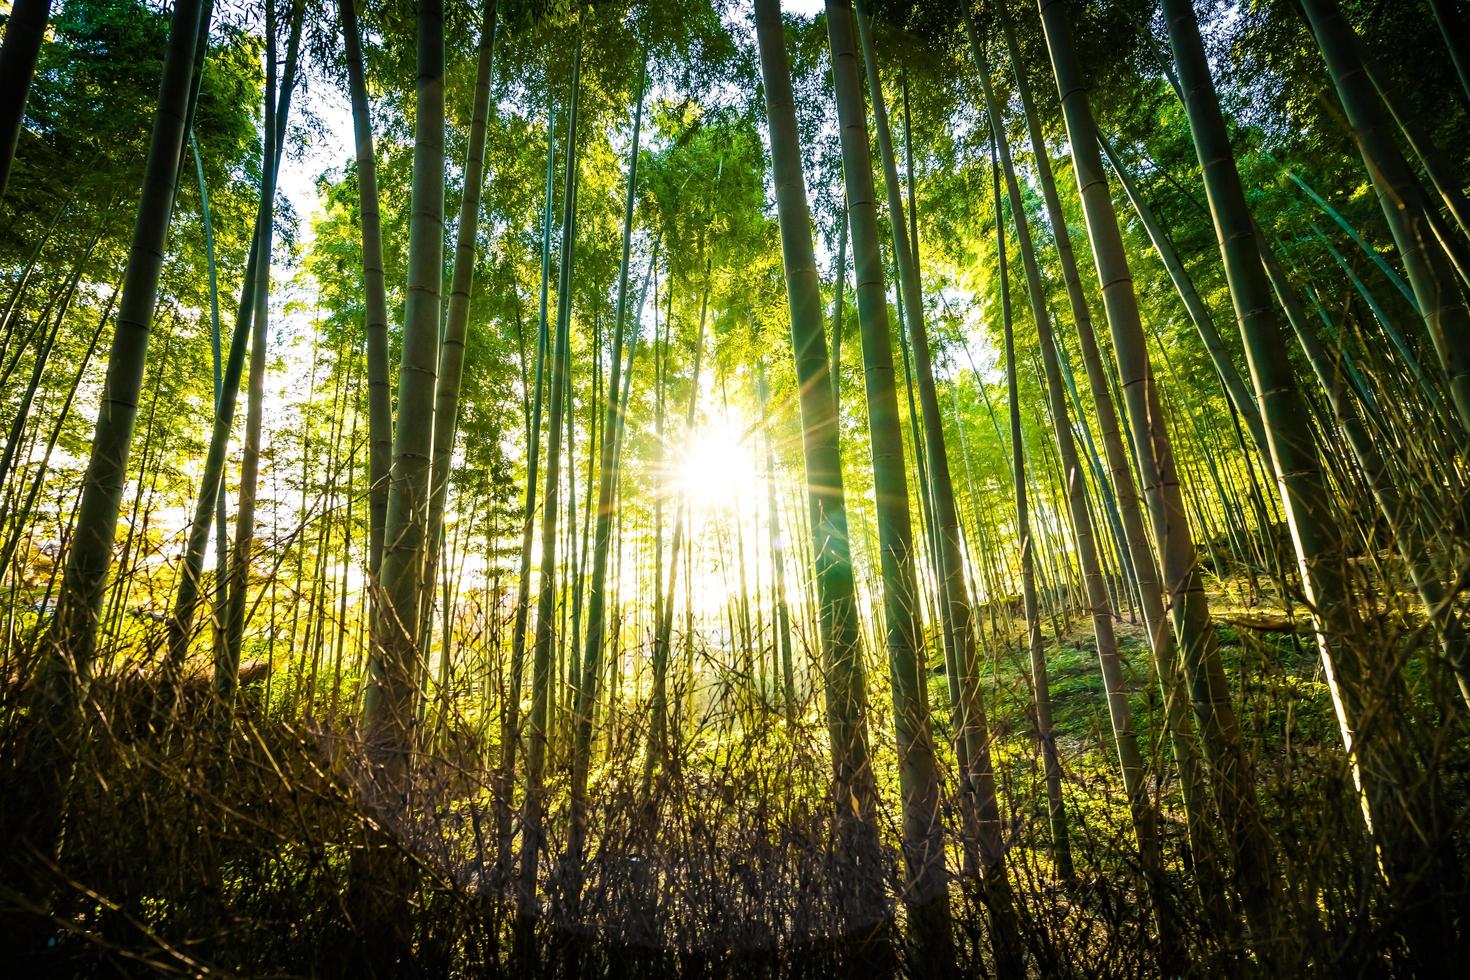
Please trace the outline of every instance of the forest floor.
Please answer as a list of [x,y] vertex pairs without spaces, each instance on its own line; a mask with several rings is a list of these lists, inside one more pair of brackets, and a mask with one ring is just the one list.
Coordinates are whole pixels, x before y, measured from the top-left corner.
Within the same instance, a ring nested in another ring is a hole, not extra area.
[[[139,692],[120,689],[97,713],[106,722],[79,762],[63,861],[69,892],[58,908],[69,962],[82,967],[140,961],[176,972],[187,962],[215,962],[236,973],[338,974],[341,951],[362,942],[361,856],[388,849],[413,869],[402,906],[421,973],[496,973],[505,968],[519,900],[507,869],[506,814],[495,778],[498,746],[445,744],[424,759],[415,808],[397,817],[365,804],[350,724],[282,718],[248,692],[227,745],[194,720],[195,738],[172,738],[123,721]],[[722,950],[751,952],[755,974],[779,960],[788,975],[805,951],[832,951],[834,901],[844,875],[830,845],[830,762],[817,704],[792,731],[771,705],[742,708],[735,721],[689,737],[679,763],[649,791],[641,779],[639,706],[631,700],[593,774],[589,859],[579,906],[554,898],[565,876],[565,776],[555,754],[549,762],[549,901],[542,913],[552,936],[574,937],[604,959],[604,974],[708,971]],[[1129,819],[1090,621],[1075,609],[1045,626],[1051,697],[1081,889],[1059,889],[1046,845],[1045,793],[1032,716],[1031,677],[1019,617],[988,643],[987,699],[997,782],[1027,942],[1083,975],[1150,975],[1150,926],[1140,895]],[[1356,824],[1329,693],[1307,630],[1245,580],[1212,581],[1211,597],[1222,655],[1251,755],[1264,814],[1288,852],[1325,832],[1352,836]],[[1162,824],[1166,861],[1195,942],[1210,946],[1183,857],[1186,826],[1162,716],[1161,695],[1141,624],[1124,615],[1117,622],[1133,716]],[[989,947],[984,913],[967,881],[962,840],[948,827],[957,932],[970,957]],[[932,715],[943,767],[952,767],[946,677],[931,672]],[[885,808],[897,799],[896,763],[882,725],[874,729],[874,765]],[[902,891],[895,822],[883,816],[889,894]],[[1348,861],[1312,886],[1354,893],[1363,870]],[[819,957],[810,966],[818,975],[831,964]]]

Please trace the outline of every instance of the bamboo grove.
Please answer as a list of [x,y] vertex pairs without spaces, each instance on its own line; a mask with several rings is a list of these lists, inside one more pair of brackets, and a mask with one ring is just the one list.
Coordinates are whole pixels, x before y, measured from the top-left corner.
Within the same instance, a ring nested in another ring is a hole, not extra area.
[[1470,35],[1457,0],[1036,0],[381,0],[14,0],[0,33],[0,921],[13,967],[36,975],[1451,976],[1470,933]]

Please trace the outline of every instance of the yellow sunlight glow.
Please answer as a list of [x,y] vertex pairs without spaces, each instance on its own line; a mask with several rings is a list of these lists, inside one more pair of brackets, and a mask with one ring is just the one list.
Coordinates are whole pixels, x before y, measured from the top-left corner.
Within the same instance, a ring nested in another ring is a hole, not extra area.
[[692,511],[709,513],[733,506],[737,501],[748,503],[756,499],[760,476],[751,435],[730,413],[709,419],[692,433],[686,445],[677,452],[674,474],[675,491],[685,494]]

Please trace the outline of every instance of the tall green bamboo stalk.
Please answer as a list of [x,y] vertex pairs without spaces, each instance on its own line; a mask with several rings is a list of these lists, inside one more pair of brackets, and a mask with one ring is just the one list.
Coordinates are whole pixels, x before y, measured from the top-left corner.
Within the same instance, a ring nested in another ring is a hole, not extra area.
[[376,173],[376,160],[355,0],[337,0],[345,40],[347,76],[353,124],[362,241],[369,454],[369,578],[375,581],[380,574],[385,533],[389,480],[392,458],[392,394],[389,376],[388,323],[380,209]]
[[1416,507],[1406,506],[1399,490],[1397,475],[1388,466],[1354,399],[1345,392],[1335,361],[1314,334],[1290,281],[1270,248],[1257,234],[1264,266],[1274,292],[1344,434],[1363,475],[1424,606],[1426,619],[1434,625],[1445,660],[1453,671],[1463,699],[1470,707],[1470,639],[1431,560],[1434,549],[1421,531]]
[[1429,6],[1448,50],[1464,96],[1466,106],[1470,108],[1470,50],[1467,46],[1467,35],[1464,20],[1460,15],[1453,0],[1429,0]]
[[37,789],[30,806],[7,815],[0,824],[10,840],[25,839],[46,858],[54,858],[61,829],[62,804],[72,773],[81,726],[80,710],[95,654],[98,625],[112,557],[133,432],[164,261],[185,132],[184,124],[201,20],[201,0],[178,0],[173,10],[138,207],[90,456],[83,480],[55,614],[44,639],[39,668],[25,695],[31,744],[23,757],[35,760],[22,774]]
[[38,679],[41,693],[61,724],[69,726],[93,659],[97,622],[111,558],[133,430],[174,201],[179,159],[186,135],[183,128],[201,18],[201,0],[179,0],[174,10],[138,210],[96,428],[57,611],[50,629],[44,677]]
[[784,542],[776,493],[776,460],[771,428],[768,385],[763,361],[758,371],[758,394],[765,448],[765,480],[767,491],[767,512],[770,558],[773,569],[773,627],[776,631],[774,651],[778,657],[783,691],[783,706],[788,725],[795,726],[799,710],[794,663],[791,615],[788,601]]
[[[224,474],[242,377],[246,363],[257,302],[258,272],[267,228],[274,220],[274,188],[284,147],[285,126],[294,89],[295,68],[292,62],[283,75],[283,82],[272,106],[275,122],[272,141],[264,142],[261,191],[228,353],[220,381],[211,434],[180,573],[180,579],[167,634],[166,671],[175,678],[181,670],[193,635],[193,622],[202,583],[204,557],[212,527],[223,538],[218,515],[224,501]],[[221,553],[227,549],[221,543],[217,550],[217,576],[214,609],[218,637],[216,677],[227,693],[232,682],[226,632],[229,614],[228,563]]]
[[[1010,454],[1009,462],[1016,512],[1016,533],[1019,546],[1022,597],[1028,651],[1032,675],[1032,692],[1037,736],[1041,747],[1046,788],[1052,859],[1058,876],[1064,883],[1072,880],[1075,874],[1062,787],[1062,770],[1053,727],[1050,687],[1036,586],[1035,545],[1030,522],[1025,450],[1023,442],[1005,228],[1002,214],[999,154],[993,154],[992,174],[997,256],[1009,420]],[[991,126],[993,143],[997,127]]]
[[[618,476],[618,450],[623,421],[619,405],[625,325],[628,309],[628,281],[631,256],[644,92],[647,75],[647,51],[640,74],[630,145],[616,311],[600,453],[593,564],[589,590],[586,648],[575,693],[573,744],[571,767],[571,812],[568,851],[575,871],[581,870],[586,830],[587,783],[591,754],[593,706],[596,702],[605,634],[606,573],[611,541],[614,498]],[[630,377],[634,350],[630,349],[628,371]]]
[[1449,391],[1462,428],[1470,431],[1470,315],[1444,250],[1436,248],[1428,226],[1431,207],[1394,139],[1384,108],[1370,81],[1355,34],[1335,0],[1301,0],[1301,6],[1315,35],[1398,249],[1429,335],[1447,379]]
[[[264,394],[269,322],[270,276],[273,227],[269,224],[262,226],[259,243],[260,253],[255,266],[254,308],[247,389],[247,421],[243,446],[235,540],[231,555],[224,651],[215,659],[215,689],[229,706],[233,704],[248,604],[249,573],[255,534],[255,512],[258,494],[260,449],[264,417]],[[276,98],[274,16],[268,6],[266,146],[274,145],[282,122],[275,114]],[[305,4],[293,3],[283,84],[294,84]],[[273,174],[264,194],[274,211],[275,182]],[[209,516],[201,514],[206,524]]]
[[581,24],[577,25],[569,98],[556,335],[550,359],[549,420],[546,481],[542,513],[540,576],[533,661],[532,702],[529,725],[518,888],[523,922],[528,921],[534,907],[540,854],[544,848],[545,768],[549,734],[552,662],[557,589],[557,563],[563,422],[568,384],[567,372],[576,235],[576,199],[578,170],[577,131],[582,52]]
[[831,366],[823,326],[823,316],[785,38],[778,0],[755,0],[755,15],[767,116],[803,436],[812,566],[824,660],[824,688],[834,776],[834,801],[844,853],[856,866],[847,879],[844,913],[851,929],[870,927],[884,918],[882,894],[873,886],[877,878],[876,789],[870,762],[866,719],[867,695],[841,466],[836,394],[828,376]]
[[1119,427],[1118,417],[1053,174],[1051,160],[1007,8],[999,8],[1017,89],[1030,138],[1033,159],[1053,236],[1088,381],[1127,550],[1126,560],[1135,582],[1164,703],[1165,717],[1178,769],[1193,862],[1207,900],[1221,895],[1209,821],[1206,780],[1186,702],[1174,640],[1165,610],[1156,555],[1145,528],[1133,467]]
[[501,757],[495,803],[498,837],[498,855],[502,872],[508,872],[513,832],[511,818],[515,762],[521,738],[521,705],[530,594],[530,573],[537,500],[546,363],[551,344],[548,310],[551,268],[551,245],[555,172],[555,110],[548,110],[547,129],[547,158],[542,219],[540,296],[532,404],[528,425],[525,496],[508,682],[501,709]]
[[1081,567],[1113,732],[1145,879],[1149,885],[1159,931],[1161,968],[1170,973],[1181,968],[1182,952],[1165,888],[1162,851],[1158,833],[1158,816],[1148,795],[1142,754],[1139,749],[1113,625],[1113,612],[1101,570],[1084,475],[1081,468],[1072,430],[1042,281],[1023,201],[984,50],[974,30],[967,3],[965,11],[974,54],[1000,166],[1006,182],[1034,322],[1037,327],[1046,387],[1071,520],[1076,554]]
[[23,124],[25,104],[49,17],[51,0],[15,0],[6,23],[3,43],[0,47],[0,200],[3,200]]
[[[434,401],[434,421],[423,612],[420,617],[421,645],[426,658],[434,590],[438,579],[446,499],[458,420],[459,394],[462,380],[479,229],[479,215],[485,171],[485,142],[492,101],[492,76],[496,29],[497,0],[484,0],[481,15],[481,32],[474,97],[464,172],[464,186],[456,235],[454,265],[445,321],[440,339]],[[450,651],[447,645],[443,651],[444,663],[449,663]]]
[[[1230,290],[1266,427],[1305,595],[1317,625],[1317,643],[1350,764],[1361,796],[1366,821],[1398,899],[1414,908],[1421,879],[1422,816],[1415,793],[1402,784],[1416,768],[1406,756],[1398,728],[1403,696],[1397,677],[1361,656],[1358,645],[1359,623],[1354,598],[1344,571],[1344,545],[1337,514],[1307,422],[1308,416],[1286,356],[1283,332],[1262,260],[1263,248],[1246,202],[1192,5],[1189,0],[1164,0],[1163,9]],[[1425,944],[1444,940],[1424,928],[1426,908],[1419,908],[1418,921],[1405,923],[1413,956],[1429,955]]]
[[394,441],[381,579],[383,602],[373,613],[379,618],[369,659],[363,713],[366,740],[384,792],[396,798],[406,792],[415,713],[416,669],[421,653],[416,645],[426,564],[428,504],[437,352],[441,310],[445,165],[444,26],[442,0],[420,0],[417,12],[417,63],[415,132],[407,288]]
[[1135,291],[1098,147],[1097,134],[1064,0],[1038,0],[1045,36],[1061,101],[1077,181],[1112,336],[1134,454],[1160,555],[1165,593],[1206,761],[1213,771],[1211,783],[1227,843],[1234,849],[1236,885],[1253,934],[1263,938],[1275,934],[1276,895],[1271,844],[1260,814],[1251,767],[1220,659],[1173,454],[1147,352]]
[[1269,448],[1259,410],[1252,394],[1239,372],[1214,323],[1213,319],[1163,227],[1125,169],[1109,141],[1100,136],[1100,144],[1112,169],[1147,233],[1201,339],[1232,406],[1241,416],[1259,452],[1269,460]]
[[[189,132],[189,142],[196,167],[205,242],[210,309],[211,347],[214,387],[213,393],[217,413],[223,397],[223,368],[222,329],[219,304],[217,267],[212,218],[202,158],[193,132]],[[216,594],[214,604],[214,646],[216,650],[222,649],[224,644],[223,626],[227,607],[228,547],[227,534],[227,504],[223,493],[217,493],[214,517],[214,530],[216,549]]]
[[[842,43],[851,43],[851,25],[845,32],[829,23],[845,178],[853,239],[853,265],[857,272],[857,309],[863,347],[863,376],[867,399],[867,428],[873,456],[873,481],[883,582],[883,609],[898,749],[898,774],[904,807],[904,860],[907,864],[910,915],[919,952],[936,968],[946,968],[955,960],[939,809],[939,786],[925,678],[928,674],[914,561],[913,529],[908,511],[908,484],[894,371],[894,358],[879,246],[872,159],[856,64],[850,76],[838,62]],[[941,606],[960,655],[961,687],[972,704],[978,704],[975,650],[950,470],[944,452],[944,428],[935,391],[917,269],[904,216],[903,199],[872,31],[863,0],[857,0],[857,19],[895,246],[919,382],[938,523],[944,535],[945,600]],[[851,15],[828,4],[829,19]]]
[[[669,573],[661,605],[656,605],[654,644],[652,659],[653,685],[650,709],[651,718],[649,738],[646,747],[643,780],[645,794],[651,788],[653,776],[658,767],[674,761],[670,751],[669,724],[668,670],[672,652],[672,630],[680,560],[687,536],[689,503],[687,492],[681,490],[670,548]],[[686,436],[694,431],[710,300],[712,257],[707,255],[706,259],[690,386],[685,409],[684,430]],[[668,325],[672,329],[672,315]],[[666,356],[668,337],[666,332]],[[658,574],[662,576],[661,565]]]

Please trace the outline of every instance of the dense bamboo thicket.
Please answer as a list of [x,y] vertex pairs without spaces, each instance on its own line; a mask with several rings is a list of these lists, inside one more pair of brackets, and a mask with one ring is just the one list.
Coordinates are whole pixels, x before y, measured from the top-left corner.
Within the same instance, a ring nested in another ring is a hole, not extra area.
[[0,16],[0,920],[8,973],[67,976],[1444,976],[1457,974],[1470,933],[1470,15],[1459,0],[999,0],[14,0]]

